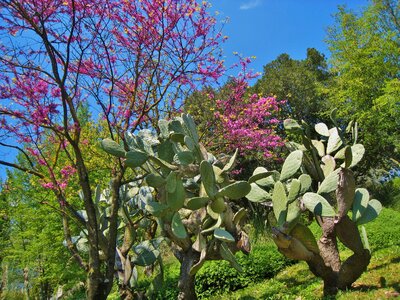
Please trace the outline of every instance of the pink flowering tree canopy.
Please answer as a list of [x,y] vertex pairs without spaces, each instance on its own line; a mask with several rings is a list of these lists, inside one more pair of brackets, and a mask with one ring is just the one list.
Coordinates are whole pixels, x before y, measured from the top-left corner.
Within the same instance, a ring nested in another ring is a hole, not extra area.
[[[219,77],[223,71],[221,56],[218,46],[223,39],[215,27],[215,19],[208,14],[207,2],[160,0],[126,1],[114,0],[97,3],[88,0],[76,1],[71,0],[63,1],[11,0],[0,3],[0,32],[1,36],[0,51],[0,129],[10,146],[26,144],[32,149],[26,154],[40,164],[49,166],[45,156],[41,152],[40,146],[50,135],[61,144],[78,143],[80,136],[79,108],[84,103],[89,103],[90,111],[107,122],[109,133],[116,139],[123,139],[122,132],[148,125],[160,115],[172,110],[187,91]],[[53,185],[62,174],[52,174]]]
[[[8,149],[18,150],[24,159],[24,163],[17,163],[0,158],[0,164],[18,169],[38,177],[43,187],[53,190],[62,210],[67,209],[88,232],[89,245],[89,261],[85,264],[70,242],[68,247],[82,267],[88,271],[88,299],[106,299],[113,283],[116,239],[118,226],[119,190],[124,181],[125,166],[123,159],[116,158],[109,171],[112,184],[108,237],[103,236],[99,229],[93,192],[94,188],[88,164],[91,155],[85,150],[87,140],[83,135],[84,124],[82,114],[86,107],[93,117],[90,121],[103,125],[103,136],[97,138],[109,137],[126,148],[124,132],[153,126],[160,116],[167,116],[179,106],[187,93],[210,82],[214,82],[224,71],[220,45],[224,39],[216,25],[216,20],[208,12],[209,5],[206,1],[184,0],[100,0],[2,0],[0,4],[0,131],[2,152]],[[82,204],[87,216],[86,221],[73,211],[65,191],[72,178],[82,191]],[[63,222],[66,240],[72,242],[65,212]],[[120,251],[126,255],[129,246]],[[105,168],[100,162],[98,168]]]
[[235,66],[240,68],[239,74],[235,77],[231,77],[225,85],[218,89],[207,87],[200,92],[193,93],[185,102],[185,110],[192,114],[203,130],[202,135],[203,142],[215,152],[233,153],[237,148],[242,159],[274,162],[279,156],[280,150],[284,144],[284,140],[277,129],[280,124],[279,113],[286,101],[249,93],[249,85],[250,81],[258,76],[248,69],[252,59],[239,57],[239,63]]

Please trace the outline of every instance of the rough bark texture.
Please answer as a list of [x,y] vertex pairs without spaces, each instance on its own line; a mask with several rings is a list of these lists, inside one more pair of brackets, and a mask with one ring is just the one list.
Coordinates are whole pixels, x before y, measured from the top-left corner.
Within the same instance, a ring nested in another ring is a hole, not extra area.
[[[356,224],[350,220],[348,216],[344,216],[338,221],[331,217],[323,217],[318,220],[322,228],[323,232],[322,236],[318,242],[320,252],[312,254],[309,258],[305,259],[311,271],[314,275],[323,279],[324,285],[324,296],[335,295],[338,290],[343,290],[351,287],[352,283],[357,280],[366,269],[370,261],[371,256],[369,250],[364,249]],[[347,259],[344,263],[340,263],[339,252],[337,246],[337,237],[347,247],[355,253]],[[288,257],[296,256],[296,249],[289,247],[284,248],[280,245],[279,251]]]
[[190,275],[189,273],[191,268],[199,258],[199,254],[190,248],[189,250],[183,253],[181,251],[180,256],[181,267],[180,268],[180,276],[178,284],[179,291],[178,300],[196,300],[197,298],[195,290],[195,275]]
[[351,221],[347,215],[336,226],[336,232],[338,237],[343,244],[355,253],[347,259],[342,265],[339,274],[339,280],[338,285],[339,289],[344,289],[349,288],[354,281],[357,280],[366,269],[370,261],[371,256],[369,250],[364,249],[360,235],[356,224]]
[[8,280],[8,264],[4,264],[2,268],[2,276],[0,286],[0,299],[2,299],[3,292],[7,290]]
[[338,277],[338,288],[342,290],[351,287],[352,283],[356,281],[367,268],[370,261],[371,256],[369,250],[365,249],[362,253],[356,253],[351,256],[342,264]]
[[337,246],[335,230],[335,219],[332,217],[323,217],[320,224],[323,232],[322,236],[318,242],[319,250],[320,248],[320,253],[325,263],[331,267],[334,272],[339,272],[341,264],[340,261],[339,254]]

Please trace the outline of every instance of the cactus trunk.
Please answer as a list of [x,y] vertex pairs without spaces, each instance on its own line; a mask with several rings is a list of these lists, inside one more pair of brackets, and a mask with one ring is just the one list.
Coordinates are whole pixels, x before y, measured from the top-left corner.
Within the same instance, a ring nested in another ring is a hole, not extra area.
[[178,300],[197,300],[195,289],[195,275],[190,275],[190,271],[192,267],[197,261],[199,257],[198,253],[194,251],[190,248],[187,252],[180,252],[176,255],[181,264],[180,271],[180,275],[178,285],[179,291]]

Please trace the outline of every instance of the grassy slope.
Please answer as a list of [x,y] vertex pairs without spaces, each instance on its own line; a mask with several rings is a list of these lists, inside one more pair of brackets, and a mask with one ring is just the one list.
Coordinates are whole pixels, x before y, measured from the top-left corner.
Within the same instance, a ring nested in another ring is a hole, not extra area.
[[[372,256],[370,264],[367,271],[354,283],[352,289],[347,291],[340,292],[335,299],[377,299],[400,298],[400,214],[391,210],[384,210],[381,216],[374,222],[368,224],[367,229],[369,233],[372,250]],[[235,292],[223,295],[216,296],[210,299],[214,300],[221,299],[239,299],[243,300],[260,299],[321,299],[323,293],[322,288],[322,281],[314,276],[309,270],[306,262],[301,262],[286,268],[273,278],[257,283]],[[342,259],[352,254],[350,251],[344,251]]]

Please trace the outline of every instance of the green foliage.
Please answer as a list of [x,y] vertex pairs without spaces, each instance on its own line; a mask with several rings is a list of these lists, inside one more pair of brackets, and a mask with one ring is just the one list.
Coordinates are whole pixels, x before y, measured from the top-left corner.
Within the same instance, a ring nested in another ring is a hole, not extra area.
[[[386,248],[393,246],[400,246],[400,231],[398,230],[400,223],[400,212],[387,208],[383,208],[378,218],[375,220],[365,225],[369,242],[371,247],[371,251],[374,252]],[[321,228],[316,222],[312,222],[309,227],[315,236],[321,236]],[[345,250],[345,248],[340,242],[340,250]]]
[[400,93],[400,84],[398,79],[400,64],[400,29],[398,25],[400,18],[397,0],[375,0],[359,15],[342,7],[336,15],[336,23],[328,32],[328,43],[332,54],[331,57],[332,71],[335,75],[328,90],[331,107],[338,107],[337,116],[345,122],[356,119],[362,129],[359,138],[365,146],[367,157],[360,165],[364,173],[370,168],[385,167],[392,164],[389,158],[399,159],[399,118],[398,100]]
[[395,245],[400,246],[400,213],[391,209],[386,209],[384,208],[381,213],[378,219],[365,225],[367,231],[368,239],[370,243],[372,251],[376,251],[380,249],[387,248]]
[[323,119],[321,112],[326,102],[323,88],[328,82],[330,77],[325,56],[312,47],[307,50],[307,57],[303,60],[297,60],[293,59],[287,54],[281,54],[276,59],[264,66],[264,71],[262,76],[256,83],[252,89],[256,93],[266,95],[272,95],[281,100],[288,100],[282,111],[282,118],[292,118],[300,120],[302,119],[308,122],[315,123]]
[[269,243],[256,246],[247,256],[241,253],[236,254],[236,258],[242,269],[242,272],[232,269],[226,261],[214,261],[206,262],[204,266],[198,273],[196,277],[196,292],[200,299],[206,298],[212,295],[224,293],[243,288],[253,283],[267,278],[271,278],[286,266],[292,263],[277,252],[274,245]]
[[377,181],[370,185],[375,198],[381,199],[382,204],[386,207],[389,207],[395,210],[400,211],[400,177],[396,177],[392,179],[384,182]]
[[[28,271],[31,297],[45,296],[50,297],[59,285],[64,285],[64,292],[85,280],[85,274],[74,261],[70,261],[70,254],[63,245],[63,233],[60,227],[61,219],[58,209],[58,204],[50,192],[45,192],[31,184],[30,178],[20,171],[13,171],[8,173],[7,185],[0,193],[0,197],[7,205],[7,218],[9,224],[6,232],[2,231],[0,237],[3,242],[0,252],[4,265],[8,265],[8,286],[3,287],[10,299],[17,296],[24,282],[22,271],[25,267]],[[76,226],[71,226],[71,230],[76,230]],[[8,234],[7,241],[3,240],[7,235]]]

